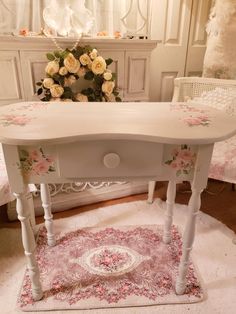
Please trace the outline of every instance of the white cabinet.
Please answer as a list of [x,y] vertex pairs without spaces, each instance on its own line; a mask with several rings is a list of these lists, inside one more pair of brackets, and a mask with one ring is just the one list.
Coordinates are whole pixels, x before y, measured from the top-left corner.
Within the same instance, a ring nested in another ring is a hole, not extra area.
[[[26,100],[35,100],[39,98],[36,95],[36,82],[45,77],[45,67],[48,61],[46,57],[46,53],[57,50],[49,38],[26,38],[10,36],[1,37],[0,46],[0,63],[1,67],[0,90],[0,105]],[[149,101],[149,67],[151,51],[156,47],[156,41],[150,40],[121,40],[99,39],[85,39],[81,41],[80,45],[90,45],[97,48],[100,54],[105,58],[112,58],[114,62],[110,66],[111,70],[117,73],[117,79],[116,83],[120,91],[121,98],[125,101]],[[58,43],[63,49],[72,47],[74,43],[71,39],[59,38]]]
[[0,51],[0,74],[1,72],[0,79],[0,104],[4,105],[10,102],[16,102],[24,100],[24,92],[22,82],[20,60],[18,51],[11,51],[5,50],[7,51]]

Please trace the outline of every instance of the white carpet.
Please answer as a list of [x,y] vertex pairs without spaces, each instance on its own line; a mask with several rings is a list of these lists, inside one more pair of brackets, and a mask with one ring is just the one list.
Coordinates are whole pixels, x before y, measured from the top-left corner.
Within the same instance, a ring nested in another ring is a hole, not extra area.
[[[203,283],[207,293],[206,299],[202,302],[194,304],[168,305],[162,305],[146,307],[124,308],[93,310],[69,311],[75,313],[94,314],[112,313],[117,314],[144,314],[161,313],[165,314],[174,313],[234,314],[236,306],[236,245],[232,244],[233,232],[221,223],[207,215],[200,212],[198,219],[196,235],[192,256],[195,264],[198,268],[203,279]],[[163,224],[164,210],[165,204],[157,199],[151,206],[144,201],[123,204],[97,209],[89,212],[85,212],[75,216],[55,221],[55,232],[62,223],[67,228],[74,228],[91,226],[96,227],[100,227],[112,225]],[[25,269],[25,260],[21,243],[20,229],[0,229],[0,314],[17,313],[16,306],[16,299],[22,280]],[[186,206],[180,205],[176,205],[174,219],[174,223],[183,229],[185,220]],[[55,313],[68,313],[68,311],[55,311]]]

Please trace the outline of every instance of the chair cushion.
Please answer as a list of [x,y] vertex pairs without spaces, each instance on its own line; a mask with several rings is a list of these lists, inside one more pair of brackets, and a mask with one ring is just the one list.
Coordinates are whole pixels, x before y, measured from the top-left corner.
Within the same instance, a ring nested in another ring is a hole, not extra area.
[[216,143],[214,147],[213,154],[209,171],[209,177],[215,179],[232,183],[236,184],[236,136],[234,136],[224,141]]
[[204,91],[201,95],[197,97],[191,98],[187,96],[186,97],[185,101],[189,103],[206,105],[225,111],[231,115],[236,114],[236,88],[227,88],[227,89],[219,87],[216,87],[215,89],[208,91]]

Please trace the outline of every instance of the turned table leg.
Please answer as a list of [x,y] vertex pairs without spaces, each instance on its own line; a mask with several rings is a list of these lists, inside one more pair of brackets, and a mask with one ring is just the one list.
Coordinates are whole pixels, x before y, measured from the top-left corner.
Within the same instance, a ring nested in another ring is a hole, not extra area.
[[174,181],[169,181],[168,185],[167,194],[167,199],[166,201],[167,207],[165,215],[164,232],[163,239],[164,243],[168,244],[169,243],[171,242],[171,229],[173,218],[173,210],[175,202],[176,192],[176,182]]
[[32,194],[33,193],[29,192],[26,194],[26,198],[28,203],[30,214],[30,220],[31,226],[33,230],[35,236],[37,235],[37,231],[36,224],[35,215],[33,199]]
[[201,203],[200,195],[202,190],[192,188],[192,193],[191,197],[189,201],[188,208],[189,211],[186,226],[183,237],[183,245],[182,254],[179,267],[179,272],[176,283],[176,293],[180,295],[184,293],[185,292],[186,284],[186,276],[188,269],[190,253],[192,248],[193,243],[195,234],[195,227],[196,219]]
[[30,217],[30,210],[28,201],[25,193],[14,193],[16,200],[16,207],[18,218],[21,222],[22,236],[22,241],[24,249],[25,254],[27,258],[27,262],[31,281],[32,285],[32,291],[34,301],[40,300],[43,296],[42,288],[41,286],[38,266],[36,260],[35,255],[35,251],[36,245],[33,230],[31,226]]
[[148,198],[147,202],[150,204],[153,203],[153,199],[154,195],[155,187],[156,182],[154,181],[149,181],[148,186]]
[[51,212],[51,200],[50,193],[49,189],[48,184],[42,184],[40,185],[40,189],[41,195],[42,205],[44,209],[44,212],[45,226],[47,230],[47,241],[49,246],[53,246],[56,244],[55,237],[53,230],[53,216]]

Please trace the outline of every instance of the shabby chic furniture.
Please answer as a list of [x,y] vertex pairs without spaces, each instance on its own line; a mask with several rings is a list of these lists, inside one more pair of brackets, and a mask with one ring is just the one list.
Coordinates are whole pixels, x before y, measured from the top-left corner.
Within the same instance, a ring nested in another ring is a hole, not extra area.
[[[36,91],[36,83],[45,77],[45,69],[47,62],[46,53],[57,50],[54,44],[50,38],[41,37],[7,36],[0,36],[0,65],[2,74],[0,78],[0,105],[9,104],[15,102],[37,100]],[[105,39],[81,38],[79,45],[89,45],[98,49],[100,55],[106,58],[111,58],[115,61],[110,66],[111,70],[117,74],[117,85],[120,90],[120,96],[125,101],[149,101],[150,75],[150,58],[152,50],[156,47],[157,41],[153,40]],[[75,40],[70,38],[57,38],[57,41],[62,49],[70,48],[74,45]]]
[[194,238],[196,216],[201,204],[200,199],[201,191],[206,187],[210,162],[214,143],[226,139],[236,133],[236,117],[231,117],[219,110],[206,106],[177,103],[73,103],[69,105],[65,103],[55,103],[28,102],[9,105],[0,109],[0,141],[3,145],[3,149],[10,185],[17,199],[17,213],[22,226],[22,239],[31,279],[33,296],[35,300],[42,299],[43,293],[40,282],[38,266],[34,254],[36,245],[31,220],[29,204],[25,192],[29,183],[37,183],[41,184],[42,205],[45,211],[45,223],[47,231],[48,245],[56,245],[55,241],[49,194],[47,183],[54,182],[72,182],[78,179],[82,181],[137,180],[154,180],[169,181],[167,196],[167,206],[163,240],[167,243],[171,242],[170,232],[175,196],[175,185],[180,180],[187,180],[191,182],[192,194],[189,203],[188,217],[183,238],[183,251],[179,267],[179,272],[176,282],[176,294],[183,294],[185,290],[187,273],[190,253]]

